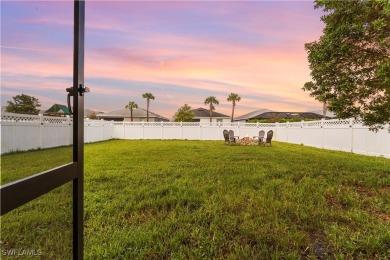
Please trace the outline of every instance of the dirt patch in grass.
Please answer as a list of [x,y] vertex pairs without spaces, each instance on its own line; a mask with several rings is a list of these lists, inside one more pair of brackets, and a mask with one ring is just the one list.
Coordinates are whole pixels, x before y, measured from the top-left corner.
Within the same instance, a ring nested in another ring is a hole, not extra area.
[[340,205],[336,198],[334,198],[332,194],[328,192],[325,194],[325,198],[327,202],[328,207],[331,209],[339,207]]
[[[379,194],[367,188],[360,185],[352,185],[353,189],[360,195],[364,197],[375,197]],[[364,208],[364,210],[375,216],[378,219],[384,222],[390,222],[390,213],[380,212],[371,208]],[[390,194],[390,186],[386,185],[379,188],[379,193],[387,195]]]
[[390,185],[385,185],[387,186],[380,187],[379,190],[381,193],[385,194],[390,195]]
[[330,210],[341,209],[345,210],[349,208],[348,204],[345,203],[341,201],[340,200],[339,198],[335,197],[330,193],[329,192],[325,194],[325,198],[327,202],[328,207]]
[[377,212],[376,215],[385,222],[390,222],[390,214],[388,213],[381,213]]
[[379,212],[371,209],[369,210],[368,210],[370,214],[374,215],[376,218],[384,222],[390,223],[390,213]]
[[354,185],[353,187],[354,189],[359,195],[369,197],[375,197],[377,195],[374,191],[370,190],[369,189],[359,185]]
[[[321,233],[317,232],[310,235],[311,252],[316,256],[316,259],[334,259],[334,255],[332,252],[331,248],[325,235]],[[307,258],[309,256],[307,255],[303,255],[303,258]]]

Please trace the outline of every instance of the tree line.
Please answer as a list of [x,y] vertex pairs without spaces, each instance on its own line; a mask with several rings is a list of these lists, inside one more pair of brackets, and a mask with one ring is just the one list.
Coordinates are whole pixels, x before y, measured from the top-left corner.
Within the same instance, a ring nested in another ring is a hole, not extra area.
[[[183,106],[178,109],[174,116],[174,122],[191,122],[195,115],[191,108],[188,104],[184,104]],[[210,96],[205,99],[204,104],[209,106],[210,123],[212,120],[212,114],[215,109],[214,105],[218,105],[219,103],[215,96]],[[241,101],[241,97],[236,93],[232,93],[228,96],[227,101],[232,102],[232,108],[231,121],[233,121],[235,107],[237,102]],[[149,122],[149,114],[150,100],[156,99],[152,93],[146,93],[141,96],[147,100],[147,122]],[[131,117],[131,121],[133,121],[133,110],[138,108],[138,104],[133,101],[129,101],[125,108],[130,110]]]
[[[174,121],[177,122],[183,121],[184,122],[190,122],[194,119],[193,118],[195,115],[193,111],[191,111],[191,107],[186,104],[180,108],[179,109],[175,114],[174,117]],[[213,105],[218,105],[219,103],[215,96],[210,96],[205,99],[204,103],[205,105],[209,105],[209,112],[210,122],[212,122],[212,117],[214,109],[215,111],[215,106]],[[236,106],[236,102],[240,102],[241,98],[238,94],[234,93],[232,93],[228,96],[227,101],[232,102],[232,108],[231,121],[233,121],[235,106]]]

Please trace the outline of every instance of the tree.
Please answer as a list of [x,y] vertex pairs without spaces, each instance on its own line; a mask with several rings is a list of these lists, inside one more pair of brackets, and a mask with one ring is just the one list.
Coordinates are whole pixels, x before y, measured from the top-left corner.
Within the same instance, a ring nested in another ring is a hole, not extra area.
[[22,95],[17,95],[13,97],[13,101],[7,101],[8,105],[6,107],[5,111],[8,112],[24,114],[37,114],[39,113],[39,109],[38,109],[41,105],[38,99],[33,96],[31,96],[24,94],[20,94]]
[[91,119],[95,120],[98,119],[98,118],[95,112],[94,112],[90,114],[88,118]]
[[210,124],[212,121],[212,111],[215,110],[214,104],[218,105],[219,103],[219,101],[213,96],[209,96],[211,97],[206,98],[204,102],[205,105],[209,104],[210,118]]
[[147,99],[147,122],[149,122],[149,113],[150,99],[154,100],[155,98],[152,93],[144,93],[146,94],[142,94],[142,97]]
[[138,105],[133,101],[131,101],[128,103],[129,104],[125,106],[125,108],[130,110],[131,114],[131,122],[133,122],[133,109],[137,109],[138,107]]
[[177,122],[192,122],[195,115],[196,114],[192,111],[191,110],[191,106],[188,106],[188,104],[183,105],[185,106],[180,107],[176,113],[175,113],[174,117],[174,121]]
[[305,44],[305,48],[308,53],[308,60],[311,71],[312,81],[304,84],[303,90],[309,91],[310,95],[321,102],[326,102],[329,110],[334,112],[340,118],[358,117],[362,118],[364,124],[375,130],[390,122],[390,4],[389,0],[357,1],[316,0],[315,8],[322,8],[325,14],[321,19],[326,24],[322,35],[318,41]]
[[231,93],[227,99],[227,101],[232,101],[232,109],[231,122],[233,122],[234,112],[236,104],[237,101],[238,103],[241,99],[241,98],[238,94],[234,93]]

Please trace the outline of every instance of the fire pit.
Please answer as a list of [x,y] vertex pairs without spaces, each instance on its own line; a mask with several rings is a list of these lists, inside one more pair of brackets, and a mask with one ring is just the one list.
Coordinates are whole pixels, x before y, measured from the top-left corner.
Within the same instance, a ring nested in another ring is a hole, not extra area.
[[258,140],[253,139],[249,137],[244,137],[244,138],[236,140],[236,144],[239,145],[256,145],[258,144]]

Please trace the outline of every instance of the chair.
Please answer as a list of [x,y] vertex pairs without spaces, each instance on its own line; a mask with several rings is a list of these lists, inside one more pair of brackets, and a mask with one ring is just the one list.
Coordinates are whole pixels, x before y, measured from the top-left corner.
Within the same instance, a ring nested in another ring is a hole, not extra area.
[[223,134],[225,142],[225,144],[229,144],[229,132],[227,130],[223,130]]
[[265,132],[266,131],[263,130],[259,131],[259,133],[257,139],[258,137],[258,145],[260,145],[264,143],[264,138]]
[[263,143],[265,147],[268,143],[271,147],[272,146],[271,143],[271,142],[273,135],[273,131],[271,130],[267,132],[267,134],[266,141],[264,142]]
[[230,130],[228,133],[229,137],[229,144],[236,144],[236,139],[234,135],[234,131]]

